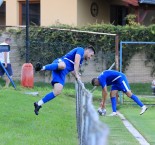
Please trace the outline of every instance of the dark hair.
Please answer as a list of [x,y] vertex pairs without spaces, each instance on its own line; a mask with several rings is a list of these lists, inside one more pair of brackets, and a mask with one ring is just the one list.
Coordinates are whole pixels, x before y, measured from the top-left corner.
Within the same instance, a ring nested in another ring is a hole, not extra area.
[[88,45],[90,46],[86,47],[86,49],[91,49],[94,53],[95,54],[96,53],[94,47],[92,45]]
[[92,85],[95,86],[95,80],[98,78],[93,78],[91,82]]

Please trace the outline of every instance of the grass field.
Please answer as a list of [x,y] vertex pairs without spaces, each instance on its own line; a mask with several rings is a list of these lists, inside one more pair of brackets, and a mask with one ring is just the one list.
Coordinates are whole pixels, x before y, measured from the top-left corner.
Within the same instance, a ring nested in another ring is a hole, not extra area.
[[146,113],[141,116],[140,114],[139,116],[139,107],[135,106],[127,105],[122,105],[120,108],[121,113],[123,113],[126,117],[135,127],[135,128],[139,130],[139,131],[144,137],[151,145],[155,145],[155,106],[149,106],[149,108]]
[[[18,145],[16,144],[25,145],[63,145],[78,145],[77,133],[75,115],[75,95],[74,84],[66,84],[62,94],[58,97],[43,106],[38,116],[34,115],[33,109],[34,111],[33,102],[38,101],[43,96],[47,93],[51,91],[51,87],[49,84],[39,83],[35,83],[35,87],[32,89],[22,88],[17,81],[17,90],[15,90],[10,86],[7,90],[1,87],[0,96],[0,107],[1,105],[0,114],[0,145]],[[118,108],[124,115],[145,137],[150,144],[155,144],[155,134],[154,136],[155,128],[155,107],[150,107],[144,115],[140,116],[139,113],[140,109],[136,105],[128,104],[120,105],[119,104]],[[105,117],[101,116],[100,119],[108,125],[110,129],[109,144],[112,145],[137,145],[139,144],[131,134],[127,130],[122,123],[121,119],[118,117]],[[94,103],[97,109],[101,96],[101,92],[98,88],[94,93]],[[39,96],[26,95],[25,92],[34,92],[39,91]],[[111,106],[109,103],[107,106],[107,112],[111,114]],[[93,88],[89,85],[85,85],[90,89]]]
[[[75,99],[71,97],[59,96],[54,100],[43,106],[43,107],[40,111],[40,115],[36,116],[33,111],[34,110],[33,103],[41,98],[41,97],[51,90],[50,85],[42,87],[42,84],[41,84],[33,89],[27,89],[17,86],[18,90],[14,90],[11,86],[9,89],[1,89],[0,94],[0,107],[1,105],[0,114],[0,145],[41,145],[39,144],[46,145],[77,145],[76,121],[75,120]],[[36,97],[30,95],[26,95],[23,93],[28,91],[38,91],[40,95]]]

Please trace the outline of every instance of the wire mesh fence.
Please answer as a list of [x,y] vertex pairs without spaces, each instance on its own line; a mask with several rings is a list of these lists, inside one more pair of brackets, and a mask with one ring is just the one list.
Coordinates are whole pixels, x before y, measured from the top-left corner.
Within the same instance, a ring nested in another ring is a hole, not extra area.
[[[155,47],[155,42],[137,42],[121,41],[120,44],[120,71],[126,72],[128,75],[130,79],[128,80],[132,83],[138,83],[142,82],[143,83],[152,81],[152,80],[155,75],[155,57],[154,53]],[[137,54],[136,52],[137,50]]]
[[[88,62],[84,62],[81,68],[81,77],[84,82],[90,82],[91,79],[98,76],[102,71],[108,69],[110,65],[114,62],[116,63],[115,58],[116,53],[115,50],[115,37],[106,35],[96,34],[88,34],[85,32],[72,32],[71,30],[65,31],[67,30],[54,30],[46,28],[41,32],[41,30],[35,27],[30,30],[30,34],[31,38],[29,43],[30,43],[30,62],[34,65],[38,61],[42,61],[43,65],[47,63],[47,59],[50,63],[56,58],[62,56],[75,47],[80,46],[84,47],[89,43],[93,44],[97,51],[97,52],[94,58]],[[126,70],[122,72],[124,72],[127,76],[129,83],[132,83],[135,89],[135,85],[137,88],[147,86],[142,90],[136,90],[136,94],[150,95],[153,95],[151,84],[155,76],[151,76],[152,70],[155,66],[153,62],[149,63],[150,59],[147,57],[145,57],[146,52],[151,52],[149,53],[154,59],[154,51],[155,45],[145,45],[141,44],[140,46],[143,50],[143,54],[139,53],[140,54],[133,55],[133,49],[131,48],[139,47],[138,44],[123,44],[123,50],[122,55],[124,59],[122,62],[124,67],[124,63],[126,63]],[[16,80],[20,80],[21,76],[21,70],[22,66],[25,61],[25,47],[26,49],[25,42],[25,27],[11,27],[1,26],[0,29],[5,31],[1,34],[0,41],[3,42],[6,37],[11,37],[12,39],[11,49],[10,56],[11,61],[13,70],[13,78]],[[42,73],[36,74],[35,72],[34,79],[35,81],[39,81],[50,82],[51,80],[51,73],[44,72],[46,73]],[[65,82],[74,82],[74,78],[72,75],[68,75]],[[89,36],[87,40],[84,41],[83,38]],[[129,58],[131,58],[129,62],[125,62]],[[32,54],[36,54],[34,58]],[[51,36],[48,39],[47,35]],[[33,34],[33,40],[32,38]]]
[[[149,104],[154,104],[154,100],[155,96],[154,94],[154,90],[152,86],[153,85],[152,83],[155,78],[155,72],[154,74],[155,66],[155,57],[154,53],[155,47],[155,42],[141,42],[137,41],[133,42],[127,41],[121,41],[120,44],[120,71],[124,72],[126,75],[130,84],[132,92],[140,97],[143,102]],[[124,97],[125,102],[129,102],[131,101],[127,99],[129,98]],[[136,53],[133,52],[137,51],[136,52]]]
[[77,128],[79,143],[79,145],[104,145],[108,144],[108,141],[109,129],[106,124],[102,123],[99,121],[99,117],[92,103],[92,94],[87,90],[82,82],[78,80],[78,81],[75,82],[76,96],[76,112]]
[[[52,62],[55,58],[61,57],[71,50],[76,47],[81,47],[85,48],[89,45],[93,45],[96,50],[96,54],[94,58],[88,62],[84,61],[80,71],[83,82],[89,82],[91,78],[95,77],[101,72],[109,67],[115,60],[115,46],[116,48],[115,39],[115,34],[101,33],[99,32],[83,31],[67,29],[60,29],[42,28],[34,27],[29,29],[29,33],[30,37],[29,42],[29,53],[30,63],[34,64],[39,61],[44,65]],[[21,79],[20,78],[21,68],[23,63],[25,63],[26,57],[26,48],[25,35],[26,37],[25,31],[25,27],[10,27],[12,26],[4,27],[0,26],[0,30],[4,30],[0,38],[0,41],[3,42],[6,37],[11,37],[12,39],[11,49],[10,53],[10,57],[12,64],[14,73],[13,77],[17,80]],[[41,81],[50,82],[51,78],[51,73],[40,73],[35,75],[34,81]],[[69,82],[74,82],[72,75],[68,75],[66,81]],[[110,43],[104,43],[108,41]]]

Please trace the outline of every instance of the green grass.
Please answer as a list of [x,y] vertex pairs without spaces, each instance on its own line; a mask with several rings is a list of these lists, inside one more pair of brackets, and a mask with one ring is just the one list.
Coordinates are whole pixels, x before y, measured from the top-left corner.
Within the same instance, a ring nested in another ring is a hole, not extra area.
[[[110,130],[109,141],[109,145],[139,145],[138,141],[134,138],[124,126],[121,120],[118,116],[114,117],[104,116],[100,116],[100,120],[107,124]],[[111,113],[111,105],[107,105],[107,114]]]
[[[0,104],[1,108],[0,113],[0,145],[18,145],[16,144],[25,145],[62,145],[78,145],[77,132],[76,126],[75,95],[75,89],[74,84],[66,84],[62,93],[62,94],[46,104],[41,108],[40,113],[37,117],[33,111],[34,109],[33,102],[37,101],[43,97],[44,95],[52,90],[51,84],[40,83],[36,83],[33,89],[24,88],[19,86],[19,82],[16,82],[17,86],[17,90],[15,90],[11,87],[5,90],[2,86],[0,89]],[[155,117],[154,113],[155,107],[151,107],[144,115],[140,116],[139,114],[140,110],[138,106],[130,104],[119,105],[118,108],[133,125],[143,134],[150,144],[155,144],[155,138],[154,134],[155,130]],[[101,121],[105,122],[109,126],[110,130],[109,143],[111,145],[137,145],[139,144],[135,139],[128,131],[124,126],[120,118],[118,117],[106,117],[100,116]],[[97,110],[101,97],[101,88],[98,88],[94,93],[94,103]],[[39,91],[39,96],[26,95],[25,92],[34,92]],[[111,114],[111,105],[108,97],[107,104],[107,112]],[[90,90],[93,88],[90,84],[86,84],[86,87]],[[0,84],[4,86],[4,83]]]
[[[38,100],[44,95],[51,90],[51,87],[44,84],[44,88],[41,83],[33,89],[27,89],[17,86],[18,90],[15,90],[11,87],[7,89],[1,89],[0,94],[0,107],[1,105],[0,118],[0,145],[18,145],[16,144],[25,145],[40,145],[38,144],[47,145],[77,145],[78,143],[76,130],[75,109],[75,99],[71,97],[67,97],[63,95],[63,94],[56,98],[52,101],[43,106],[43,107],[40,111],[40,115],[36,116],[33,111],[34,110],[33,103]],[[38,91],[40,95],[36,97],[29,95],[23,93],[27,91]]]
[[152,95],[151,85],[151,81],[150,83],[137,83],[133,84],[135,83],[130,84],[131,89],[134,94],[141,95]]
[[126,105],[122,105],[120,108],[121,113],[123,113],[126,118],[134,125],[137,130],[139,130],[139,131],[151,145],[155,145],[155,106],[149,106],[149,108],[143,115],[139,115],[140,110],[138,106]]
[[[118,109],[132,124],[144,137],[151,145],[154,145],[155,143],[155,134],[154,136],[155,128],[155,116],[154,114],[155,106],[149,106],[149,109],[143,115],[139,115],[140,111],[140,110],[139,106],[133,105],[129,104],[131,105],[118,105]],[[109,141],[109,145],[139,145],[138,141],[134,138],[124,126],[121,120],[118,116],[114,117],[104,116],[100,116],[100,120],[107,124],[110,129]],[[111,105],[109,104],[107,104],[107,114],[111,113]],[[96,102],[95,105],[96,106],[97,106]]]

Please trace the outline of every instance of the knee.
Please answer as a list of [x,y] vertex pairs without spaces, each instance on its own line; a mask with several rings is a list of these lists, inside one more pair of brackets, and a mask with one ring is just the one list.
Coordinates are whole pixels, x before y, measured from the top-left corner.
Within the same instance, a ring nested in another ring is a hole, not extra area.
[[58,65],[58,67],[61,71],[62,70],[66,68],[66,64],[64,62],[60,62]]
[[66,65],[62,65],[58,68],[62,69],[62,70],[66,68]]
[[61,90],[54,90],[54,95],[57,96],[61,94]]
[[116,97],[117,93],[117,91],[111,91],[110,94],[111,99],[112,97]]
[[126,93],[126,94],[130,99],[133,94],[131,91],[130,91],[129,91],[127,92]]

